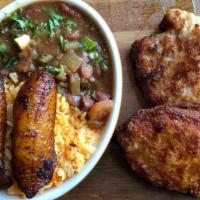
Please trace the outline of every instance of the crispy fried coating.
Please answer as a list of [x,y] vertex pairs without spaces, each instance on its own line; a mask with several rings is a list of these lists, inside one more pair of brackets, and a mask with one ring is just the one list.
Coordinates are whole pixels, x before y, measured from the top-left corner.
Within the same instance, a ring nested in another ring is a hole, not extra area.
[[137,83],[140,87],[148,104],[151,106],[167,104],[173,104],[189,102],[196,103],[194,102],[199,102],[200,98],[200,18],[191,13],[177,9],[171,9],[166,15],[160,25],[161,31],[166,31],[159,34],[154,34],[133,43],[131,51],[131,60],[133,64]]
[[4,160],[5,148],[4,150],[5,145],[6,127],[6,106],[7,108],[6,100],[6,96],[5,91],[3,78],[0,78],[0,187],[2,187],[9,186],[11,182],[10,183],[10,179],[6,172],[4,164]]
[[36,195],[40,188],[48,184],[52,178],[56,163],[56,157],[54,147],[54,131],[56,107],[56,85],[53,76],[46,72],[33,72],[30,78],[25,83],[20,90],[14,103],[14,109],[13,113],[14,119],[14,128],[12,137],[13,153],[12,165],[14,176],[21,190],[26,194],[27,198],[31,198]]
[[116,135],[118,140],[133,171],[145,178],[157,186],[163,187],[183,193],[189,193],[200,198],[200,175],[199,171],[200,167],[200,104],[183,104],[182,105],[172,106],[159,106],[152,109],[142,110],[135,113],[130,120],[125,123],[117,132]]

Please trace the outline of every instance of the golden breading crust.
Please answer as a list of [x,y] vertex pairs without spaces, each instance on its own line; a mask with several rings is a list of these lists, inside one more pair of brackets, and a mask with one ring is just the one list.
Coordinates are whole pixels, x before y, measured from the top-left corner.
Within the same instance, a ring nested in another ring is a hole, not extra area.
[[171,9],[166,15],[161,23],[160,28],[167,31],[160,34],[154,34],[134,43],[131,50],[131,60],[134,66],[137,84],[140,86],[146,99],[148,104],[152,106],[166,104],[175,104],[183,102],[198,102],[200,99],[200,18],[191,13],[190,13],[176,9]]
[[200,198],[200,175],[199,171],[200,167],[200,105],[196,104],[182,104],[184,105],[172,106],[162,106],[151,109],[143,110],[135,113],[129,121],[124,124],[117,132],[116,135],[119,142],[132,169],[140,176],[144,177],[157,186],[168,188],[168,189],[184,193],[189,193]]

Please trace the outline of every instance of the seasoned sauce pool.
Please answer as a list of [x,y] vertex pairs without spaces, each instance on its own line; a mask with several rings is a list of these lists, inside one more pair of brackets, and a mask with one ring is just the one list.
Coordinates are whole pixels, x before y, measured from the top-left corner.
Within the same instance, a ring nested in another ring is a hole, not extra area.
[[15,85],[22,80],[26,80],[29,75],[34,71],[39,70],[44,70],[54,75],[57,82],[59,92],[66,96],[67,101],[72,105],[80,108],[88,113],[91,123],[96,126],[102,126],[106,113],[110,113],[114,102],[110,101],[112,94],[112,68],[109,57],[109,54],[101,34],[98,29],[91,20],[86,17],[80,12],[64,3],[59,2],[55,3],[37,3],[16,11],[11,16],[1,23],[0,28],[0,74],[10,78]]

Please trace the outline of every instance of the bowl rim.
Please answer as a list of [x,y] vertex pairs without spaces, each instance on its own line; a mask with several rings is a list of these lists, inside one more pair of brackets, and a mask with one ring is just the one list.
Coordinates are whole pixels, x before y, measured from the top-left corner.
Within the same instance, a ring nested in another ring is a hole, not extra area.
[[[48,200],[55,199],[63,195],[71,190],[81,182],[93,169],[102,156],[106,149],[110,141],[116,127],[120,111],[121,106],[122,92],[122,69],[120,56],[118,48],[116,42],[112,33],[110,29],[105,21],[96,10],[95,10],[85,2],[81,0],[36,0],[38,1],[32,0],[16,0],[3,7],[0,11],[0,22],[8,16],[13,12],[19,8],[29,5],[33,3],[44,2],[64,2],[78,9],[85,14],[91,18],[101,31],[103,35],[109,50],[112,62],[114,80],[113,81],[113,90],[114,108],[112,113],[103,132],[104,132],[100,142],[95,151],[91,156],[79,173],[67,180],[57,187],[48,189],[43,192],[38,194],[32,199],[37,200]],[[4,192],[0,192],[0,196],[3,195],[3,197],[9,200],[20,199],[15,196],[9,196]]]

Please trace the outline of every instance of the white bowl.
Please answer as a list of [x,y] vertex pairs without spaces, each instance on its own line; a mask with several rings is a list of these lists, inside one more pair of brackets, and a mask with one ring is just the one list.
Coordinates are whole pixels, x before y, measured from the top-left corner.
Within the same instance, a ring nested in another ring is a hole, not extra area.
[[[83,168],[80,173],[69,179],[65,181],[60,185],[58,187],[47,190],[35,196],[34,200],[50,200],[55,199],[63,195],[79,184],[91,171],[95,166],[103,154],[110,141],[117,123],[118,118],[120,110],[122,94],[122,73],[121,62],[119,52],[114,38],[111,31],[108,26],[104,20],[94,9],[84,2],[80,0],[60,0],[67,3],[79,9],[93,20],[101,30],[108,45],[112,62],[114,79],[114,89],[113,93],[114,103],[114,109],[103,132],[101,140],[95,152],[87,162]],[[56,0],[39,0],[35,1],[35,0],[16,0],[0,10],[0,21],[6,18],[6,16],[13,12],[17,9],[28,5],[35,2],[53,1],[56,2]],[[1,190],[0,195],[0,199],[13,200],[20,199],[19,197],[7,195],[7,193]]]

